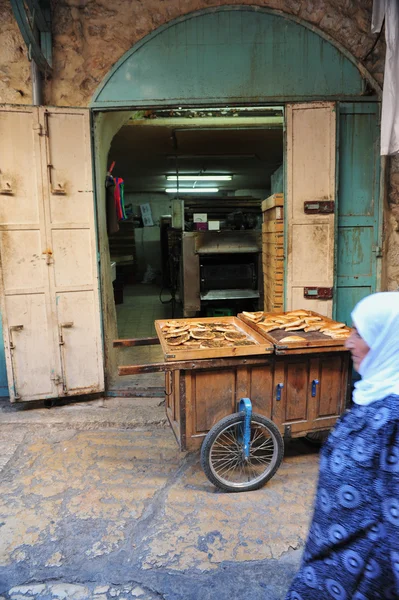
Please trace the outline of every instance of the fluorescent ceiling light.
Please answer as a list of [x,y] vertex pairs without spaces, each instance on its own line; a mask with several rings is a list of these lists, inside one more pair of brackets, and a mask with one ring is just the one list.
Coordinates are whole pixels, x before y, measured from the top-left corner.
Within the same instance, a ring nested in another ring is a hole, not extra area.
[[170,193],[176,193],[178,192],[182,194],[187,194],[192,193],[190,194],[205,193],[216,193],[220,190],[217,188],[209,187],[207,188],[167,188],[166,187],[165,192]]
[[226,181],[232,181],[232,175],[167,175],[166,178],[169,181]]

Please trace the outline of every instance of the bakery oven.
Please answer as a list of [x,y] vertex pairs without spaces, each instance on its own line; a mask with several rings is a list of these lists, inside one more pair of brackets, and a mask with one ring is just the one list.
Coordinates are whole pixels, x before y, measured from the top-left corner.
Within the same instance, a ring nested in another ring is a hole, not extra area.
[[261,233],[257,231],[192,232],[183,234],[182,249],[183,300],[185,316],[194,316],[210,304],[226,307],[230,306],[252,307],[256,310],[261,302],[262,278],[261,247]]

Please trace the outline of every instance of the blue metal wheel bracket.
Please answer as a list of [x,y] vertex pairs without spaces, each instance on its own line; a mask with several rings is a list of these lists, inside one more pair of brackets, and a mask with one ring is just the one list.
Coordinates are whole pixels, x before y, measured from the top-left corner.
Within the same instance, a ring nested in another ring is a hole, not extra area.
[[240,441],[243,447],[243,457],[245,460],[249,460],[250,450],[251,420],[252,414],[252,404],[250,398],[241,398],[238,404],[238,411],[244,413],[244,422],[242,430],[240,433]]

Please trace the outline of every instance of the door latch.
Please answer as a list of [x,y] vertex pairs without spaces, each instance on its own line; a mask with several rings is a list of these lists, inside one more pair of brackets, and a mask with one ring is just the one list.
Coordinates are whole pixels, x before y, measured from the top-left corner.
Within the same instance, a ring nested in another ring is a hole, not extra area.
[[316,396],[317,385],[319,384],[319,380],[315,379],[312,382],[311,396],[314,397]]
[[282,389],[284,386],[284,384],[282,383],[278,383],[276,387],[276,401],[280,401],[281,399]]
[[53,254],[51,249],[49,248],[48,248],[41,253],[44,255],[46,255],[46,263],[47,265],[51,265],[52,263],[52,258]]

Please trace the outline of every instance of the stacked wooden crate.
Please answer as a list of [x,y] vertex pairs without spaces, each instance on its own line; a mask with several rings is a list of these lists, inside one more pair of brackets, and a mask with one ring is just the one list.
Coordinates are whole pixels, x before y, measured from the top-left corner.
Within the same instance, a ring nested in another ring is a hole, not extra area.
[[283,310],[284,306],[284,206],[283,208],[284,199],[283,194],[279,193],[271,196],[262,202],[262,256],[264,288],[264,310],[268,312],[278,312]]

